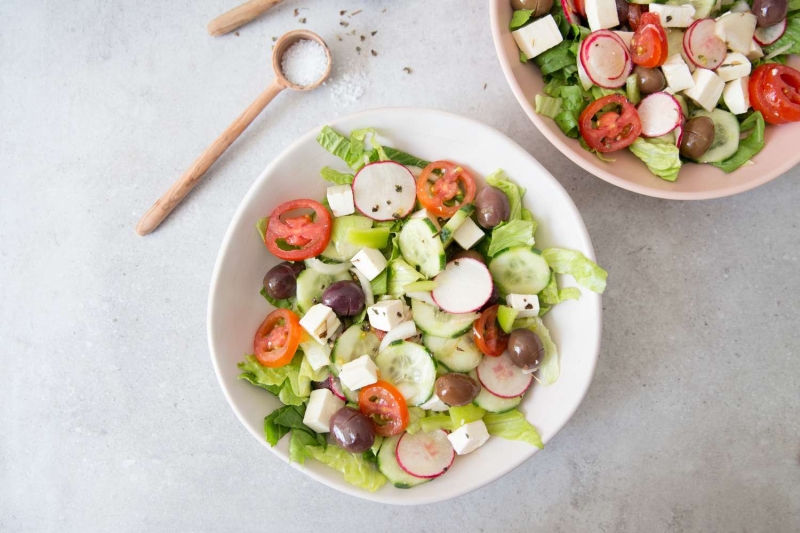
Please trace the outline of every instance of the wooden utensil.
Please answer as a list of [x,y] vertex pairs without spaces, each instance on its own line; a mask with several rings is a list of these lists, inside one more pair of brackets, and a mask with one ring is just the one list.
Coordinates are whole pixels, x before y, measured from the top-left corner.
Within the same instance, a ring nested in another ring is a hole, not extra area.
[[207,27],[208,33],[213,36],[220,36],[228,33],[253,20],[271,8],[284,0],[250,0],[243,4],[219,16],[210,22]]
[[[203,175],[264,109],[283,89],[288,88],[299,91],[309,91],[319,86],[330,75],[332,59],[330,51],[323,39],[313,32],[306,30],[295,30],[282,35],[275,44],[272,56],[272,66],[276,77],[256,99],[195,161],[191,166],[145,214],[136,226],[136,230],[139,235],[145,235],[153,231],[194,187]],[[321,78],[312,84],[305,86],[300,86],[292,83],[286,78],[281,70],[281,59],[286,50],[293,44],[301,40],[313,40],[324,48],[327,59],[327,67]]]

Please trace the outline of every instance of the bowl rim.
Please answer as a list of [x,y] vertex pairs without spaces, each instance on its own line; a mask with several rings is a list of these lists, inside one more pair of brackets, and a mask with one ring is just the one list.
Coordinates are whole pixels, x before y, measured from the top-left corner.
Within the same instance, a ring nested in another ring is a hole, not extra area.
[[[333,489],[365,500],[396,505],[422,505],[436,503],[456,498],[484,487],[512,471],[540,451],[532,447],[486,477],[475,487],[443,491],[431,499],[411,498],[396,499],[392,492],[369,492],[346,483],[334,484],[311,469],[307,469],[289,461],[288,456],[276,447],[269,447],[262,434],[251,428],[244,415],[232,398],[227,385],[223,379],[215,349],[215,335],[211,326],[223,258],[228,255],[235,229],[244,215],[245,208],[256,194],[261,184],[279,163],[283,159],[303,145],[316,138],[320,129],[325,125],[335,127],[342,122],[356,120],[367,122],[371,115],[389,112],[411,116],[416,113],[432,114],[469,123],[470,127],[481,129],[486,133],[500,138],[530,164],[539,168],[542,173],[555,184],[557,192],[563,195],[567,208],[578,221],[578,235],[582,243],[582,252],[593,260],[597,259],[584,221],[571,197],[558,180],[526,150],[500,131],[476,119],[435,109],[416,106],[390,106],[361,111],[335,118],[311,129],[291,143],[273,158],[252,184],[238,205],[225,233],[216,259],[210,283],[206,316],[207,338],[212,365],[218,382],[226,400],[240,422],[257,441],[291,466],[313,479]],[[588,393],[594,378],[601,349],[603,321],[602,295],[597,294],[596,303],[586,301],[585,305],[594,305],[597,318],[597,333],[592,341],[596,349],[588,362],[588,379],[575,404],[549,438],[544,440],[545,445],[551,441],[574,416]]]

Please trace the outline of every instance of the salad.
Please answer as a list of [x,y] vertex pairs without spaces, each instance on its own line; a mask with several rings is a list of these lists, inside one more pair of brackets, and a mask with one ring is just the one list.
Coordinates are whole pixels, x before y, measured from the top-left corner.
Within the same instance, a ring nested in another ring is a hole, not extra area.
[[521,62],[533,61],[540,69],[545,83],[543,93],[535,96],[535,112],[553,119],[565,135],[579,140],[583,147],[609,162],[607,154],[626,148],[642,160],[653,174],[668,181],[675,181],[684,162],[711,164],[729,173],[747,164],[764,146],[765,123],[776,124],[800,121],[800,72],[786,65],[788,55],[800,53],[800,0],[643,0],[510,0],[515,11],[509,27],[520,50]]
[[603,293],[607,272],[579,252],[557,248],[535,249],[536,220],[521,203],[525,190],[509,180],[501,169],[486,178],[488,186],[481,188],[467,169],[450,161],[428,162],[378,143],[374,129],[356,130],[348,138],[325,126],[318,137],[319,144],[349,165],[348,173],[322,167],[321,178],[331,183],[322,202],[302,197],[282,204],[255,225],[269,253],[284,261],[266,272],[261,293],[275,308],[255,331],[252,354],[239,364],[241,378],[276,395],[284,405],[264,418],[265,439],[273,446],[288,433],[290,460],[301,464],[312,457],[342,472],[346,481],[373,492],[388,481],[400,488],[412,488],[447,473],[457,455],[472,453],[492,436],[523,441],[541,449],[541,437],[517,408],[535,380],[544,387],[559,379],[559,355],[542,318],[556,304],[581,297],[579,288],[559,288],[555,273],[570,274],[587,289]]

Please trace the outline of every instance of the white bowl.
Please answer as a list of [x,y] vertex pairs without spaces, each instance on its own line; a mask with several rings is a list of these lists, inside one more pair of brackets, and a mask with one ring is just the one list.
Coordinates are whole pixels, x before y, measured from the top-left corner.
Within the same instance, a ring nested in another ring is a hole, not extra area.
[[[256,220],[268,214],[280,203],[297,198],[324,198],[325,185],[318,172],[325,165],[345,167],[316,143],[318,127],[293,143],[263,171],[244,198],[229,227],[218,256],[210,288],[208,315],[208,340],[213,364],[224,394],[239,419],[255,438],[266,445],[263,433],[263,418],[282,404],[268,392],[238,379],[237,363],[251,350],[255,330],[272,308],[259,293],[264,273],[279,261],[266,250],[254,227]],[[459,116],[422,108],[393,108],[368,111],[337,119],[330,124],[341,133],[370,126],[378,130],[384,143],[429,160],[450,159],[466,166],[479,178],[501,167],[511,178],[529,190],[524,203],[540,224],[536,234],[538,247],[556,246],[578,250],[593,258],[593,249],[583,221],[566,191],[533,157],[504,135],[481,123]],[[601,328],[601,297],[585,290],[580,301],[567,302],[556,307],[544,320],[560,350],[562,368],[560,380],[550,387],[534,387],[520,407],[548,443],[567,422],[581,402],[591,383],[599,351]],[[535,454],[536,449],[527,444],[494,438],[471,455],[457,458],[452,469],[443,477],[409,490],[400,490],[388,484],[373,494],[346,483],[340,473],[310,459],[304,467],[295,464],[298,470],[337,490],[366,499],[391,504],[424,504],[450,499],[477,489],[504,475]],[[288,437],[269,450],[288,462]],[[573,285],[571,277],[562,284]]]

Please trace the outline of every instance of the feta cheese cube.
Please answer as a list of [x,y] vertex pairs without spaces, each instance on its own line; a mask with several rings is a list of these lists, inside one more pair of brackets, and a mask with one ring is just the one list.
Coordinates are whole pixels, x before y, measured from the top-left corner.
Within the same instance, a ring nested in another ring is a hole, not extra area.
[[420,209],[422,210],[417,211],[410,215],[410,218],[428,218],[433,224],[437,231],[441,231],[441,226],[436,216],[425,209]]
[[585,0],[585,7],[586,14],[591,31],[596,31],[602,29],[614,28],[620,24],[617,13],[615,0]]
[[563,38],[552,15],[547,15],[520,29],[513,31],[512,34],[518,46],[528,59],[533,58],[552,48],[562,42]]
[[680,54],[676,54],[669,57],[662,67],[662,71],[666,79],[668,85],[668,89],[673,93],[688,89],[693,87],[695,83],[691,73],[686,63]]
[[749,51],[745,56],[751,61],[755,61],[765,56],[760,45],[753,40]]
[[449,434],[448,437],[454,449],[458,455],[464,455],[472,452],[484,444],[489,439],[489,434],[485,424],[482,420],[478,420],[466,424]]
[[327,187],[327,199],[330,207],[335,217],[339,217],[353,214],[355,211],[354,201],[352,189],[350,185],[339,185],[335,186]]
[[376,329],[383,331],[389,331],[404,320],[404,304],[399,300],[385,300],[376,303],[368,308],[367,315],[369,319],[370,325]]
[[746,112],[750,107],[750,102],[748,86],[749,82],[749,76],[746,76],[733,80],[727,83],[723,92],[723,98],[726,105],[732,113],[738,115]]
[[529,317],[538,316],[540,308],[539,300],[537,295],[521,294],[517,294],[511,293],[506,296],[506,302],[508,306],[518,311],[518,317]]
[[727,43],[730,50],[744,54],[749,54],[757,22],[756,16],[748,12],[728,12],[716,19],[715,32],[718,37]]
[[475,245],[478,241],[484,237],[484,233],[476,223],[471,218],[467,218],[464,222],[455,232],[453,236],[454,239],[465,251]]
[[715,71],[718,76],[725,82],[729,82],[736,79],[741,78],[750,74],[752,65],[745,55],[737,52],[732,52],[727,54],[724,61]]
[[330,361],[331,349],[327,343],[321,344],[313,340],[311,340],[301,344],[301,349],[302,347],[306,359],[314,371],[316,371],[323,367],[328,365]]
[[303,420],[304,424],[313,430],[318,433],[325,433],[329,432],[330,422],[331,417],[339,410],[344,407],[345,402],[332,394],[329,389],[322,388],[311,391],[309,400]]
[[432,397],[427,401],[419,406],[421,409],[428,410],[438,412],[448,411],[450,407],[446,404],[434,393]]
[[673,5],[649,4],[649,11],[656,13],[660,16],[661,25],[666,28],[671,27],[685,28],[689,26],[694,22],[694,18],[696,11],[695,7],[689,4],[677,6]]
[[387,260],[379,250],[371,248],[362,248],[350,261],[367,279],[371,281],[377,277],[387,266]]
[[614,31],[615,34],[621,38],[627,48],[630,49],[631,45],[632,38],[635,32],[621,31]]
[[374,383],[378,381],[378,371],[377,367],[369,355],[364,355],[343,365],[339,375],[340,382],[353,391]]
[[316,304],[307,312],[299,322],[312,338],[321,344],[326,343],[328,339],[332,337],[340,325],[340,322],[331,308],[323,304]]
[[712,111],[718,103],[724,89],[725,85],[721,78],[711,71],[706,69],[698,68],[693,75],[695,85],[691,88],[684,91],[685,95],[693,100],[708,111]]

